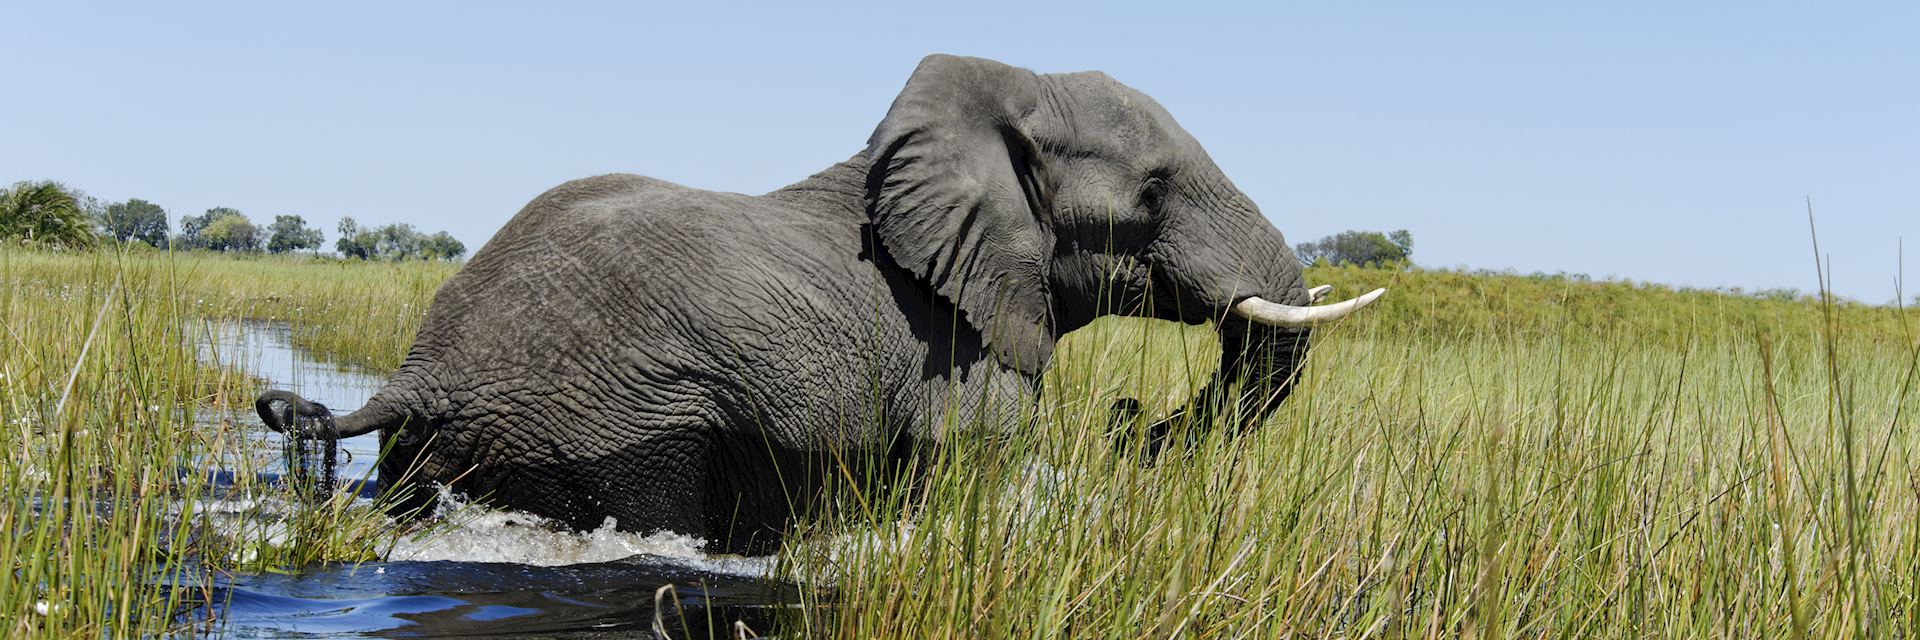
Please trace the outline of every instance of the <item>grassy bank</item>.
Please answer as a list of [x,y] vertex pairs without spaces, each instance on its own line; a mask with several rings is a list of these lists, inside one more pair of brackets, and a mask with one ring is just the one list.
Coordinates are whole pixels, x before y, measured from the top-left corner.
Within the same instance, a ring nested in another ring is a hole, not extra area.
[[1168,406],[1187,389],[1118,354],[1178,352],[1167,340],[1116,328],[1077,342],[1056,367],[1042,434],[948,451],[924,495],[885,508],[883,535],[861,537],[858,517],[799,558],[798,574],[833,576],[846,606],[824,615],[813,630],[835,638],[1056,635],[1061,637],[1514,636],[1773,637],[1914,634],[1920,544],[1911,526],[1920,497],[1912,426],[1914,352],[1862,337],[1825,343],[1820,334],[1789,330],[1668,346],[1650,335],[1578,327],[1539,339],[1488,331],[1443,340],[1406,333],[1384,314],[1323,335],[1303,387],[1264,429],[1243,438],[1207,437],[1191,454],[1148,467],[1112,454],[1097,407],[1123,393]]
[[847,499],[786,554],[793,574],[836,585],[832,607],[798,621],[812,635],[836,637],[1775,637],[1899,636],[1920,632],[1920,538],[1912,528],[1920,502],[1920,439],[1913,434],[1920,314],[1893,309],[1556,278],[1323,268],[1308,277],[1350,293],[1390,285],[1393,295],[1342,327],[1320,331],[1304,385],[1262,430],[1235,439],[1213,428],[1190,453],[1148,465],[1113,451],[1104,410],[1115,397],[1138,397],[1155,417],[1175,409],[1207,375],[1218,346],[1202,331],[1132,320],[1108,320],[1066,340],[1050,372],[1038,430],[1008,442],[961,442],[942,451],[918,494]]
[[[1432,636],[1831,636],[1920,634],[1919,439],[1913,433],[1920,313],[1551,278],[1316,268],[1308,278],[1349,293],[1390,285],[1394,293],[1346,325],[1317,332],[1310,370],[1295,395],[1261,430],[1234,439],[1214,430],[1190,451],[1149,466],[1113,451],[1105,420],[1113,398],[1139,398],[1153,417],[1174,409],[1207,375],[1218,348],[1204,329],[1115,318],[1068,337],[1055,359],[1032,433],[989,443],[960,439],[933,457],[918,493],[851,496],[807,522],[782,555],[783,570],[832,587],[832,607],[806,608],[791,623],[809,635],[846,638],[987,636],[1114,637]],[[433,263],[384,264],[141,253],[53,254],[0,249],[0,425],[0,491],[14,571],[0,575],[0,623],[15,635],[122,635],[173,629],[196,596],[192,589],[150,588],[157,574],[183,575],[373,557],[395,530],[367,509],[346,506],[265,518],[259,529],[222,528],[199,514],[206,481],[177,467],[242,447],[228,416],[248,409],[253,381],[195,359],[192,338],[217,317],[289,320],[300,347],[384,371],[397,366],[434,290],[455,268]]]
[[[0,443],[0,530],[0,557],[12,558],[12,571],[0,572],[0,633],[9,636],[135,636],[180,629],[194,620],[188,612],[214,594],[203,588],[218,571],[296,568],[311,561],[371,559],[395,530],[374,510],[339,499],[316,510],[278,510],[277,489],[251,481],[256,448],[234,418],[250,411],[256,381],[233,369],[202,364],[195,351],[222,318],[291,319],[302,328],[295,339],[357,362],[393,367],[419,321],[417,310],[451,268],[426,265],[338,265],[309,261],[112,252],[57,254],[0,248],[0,423],[7,431]],[[218,490],[234,500],[215,505],[212,480],[200,471],[217,458],[236,471],[240,482]],[[319,313],[334,314],[323,328],[300,318]]]

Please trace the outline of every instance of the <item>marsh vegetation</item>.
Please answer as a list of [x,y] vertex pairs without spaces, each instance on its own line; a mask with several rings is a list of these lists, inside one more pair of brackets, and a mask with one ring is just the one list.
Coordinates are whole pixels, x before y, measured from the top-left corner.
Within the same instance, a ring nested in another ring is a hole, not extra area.
[[[1213,372],[1219,348],[1205,328],[1107,318],[1061,343],[1030,431],[1005,440],[962,435],[915,463],[913,490],[873,491],[857,480],[838,485],[774,559],[771,577],[809,586],[778,625],[806,637],[1266,637],[1913,636],[1920,631],[1920,439],[1913,433],[1920,312],[1784,296],[1765,298],[1563,278],[1317,267],[1307,277],[1351,293],[1389,285],[1395,293],[1341,326],[1316,331],[1310,367],[1291,400],[1259,429],[1201,428],[1153,465],[1115,447],[1108,414],[1115,399],[1138,398],[1148,419],[1168,414]],[[0,496],[0,544],[13,566],[0,574],[0,622],[8,635],[87,636],[209,632],[213,577],[235,573],[297,573],[381,558],[418,527],[388,521],[371,502],[342,495],[316,508],[228,513],[231,495],[281,490],[245,479],[220,487],[193,466],[208,459],[245,459],[261,428],[246,418],[258,380],[195,356],[213,319],[285,321],[294,344],[331,360],[388,372],[400,363],[435,289],[458,265],[104,250],[74,253],[0,249]]]

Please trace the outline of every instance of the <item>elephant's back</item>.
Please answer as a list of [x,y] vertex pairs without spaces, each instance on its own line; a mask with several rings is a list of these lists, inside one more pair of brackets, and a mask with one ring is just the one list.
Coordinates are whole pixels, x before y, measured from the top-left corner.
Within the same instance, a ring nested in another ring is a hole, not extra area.
[[[612,335],[615,311],[629,305],[636,292],[670,287],[669,279],[635,276],[656,268],[633,265],[635,259],[664,264],[672,258],[620,246],[633,240],[632,226],[620,218],[657,194],[670,195],[675,185],[642,176],[608,175],[568,182],[541,195],[524,207],[437,293],[415,349],[432,348],[440,359],[470,361],[453,364],[534,367],[552,373],[585,343]],[[649,298],[666,292],[650,290]]]
[[[480,325],[523,342],[537,333],[555,337],[575,336],[597,340],[658,322],[681,325],[715,319],[761,320],[807,313],[807,308],[840,304],[848,292],[866,288],[871,269],[862,264],[858,221],[836,219],[754,196],[695,189],[644,176],[612,174],[568,182],[532,200],[437,295],[434,312],[445,310],[448,322],[434,330]],[[689,339],[705,339],[709,331],[683,331]]]
[[[861,257],[860,224],[764,198],[699,190],[641,176],[610,175],[569,182],[531,201],[438,293],[415,349],[456,396],[482,400],[480,410],[499,412],[485,398],[513,393],[550,405],[537,411],[633,417],[665,408],[735,425],[757,418],[735,414],[756,402],[760,411],[786,403],[840,404],[837,398],[818,398],[823,376],[874,371],[872,314],[848,311],[873,308],[876,275]],[[796,415],[829,406],[786,406]],[[507,410],[525,410],[517,400]],[[849,403],[860,393],[848,388]]]
[[729,289],[789,273],[814,275],[848,266],[859,257],[859,220],[842,219],[759,197],[696,189],[636,174],[610,174],[565,183],[532,200],[455,277],[467,286],[556,275],[574,269],[599,278],[620,277],[633,282],[596,284],[661,287],[678,292],[693,292],[706,284]]

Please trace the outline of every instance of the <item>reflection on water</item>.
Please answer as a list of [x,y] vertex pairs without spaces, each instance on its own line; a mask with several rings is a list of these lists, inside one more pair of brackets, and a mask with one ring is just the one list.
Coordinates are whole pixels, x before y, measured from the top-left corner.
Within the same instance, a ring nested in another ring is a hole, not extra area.
[[[357,636],[454,637],[466,636],[595,638],[646,635],[655,623],[655,595],[660,586],[673,584],[679,605],[668,604],[659,621],[676,637],[735,637],[737,621],[756,631],[768,631],[775,613],[800,601],[796,588],[767,581],[771,559],[708,555],[699,539],[668,532],[645,535],[619,531],[611,521],[591,532],[570,532],[532,515],[468,508],[451,517],[454,524],[424,538],[403,538],[394,546],[389,562],[315,567],[296,574],[240,574],[220,578],[212,587],[216,622],[204,631],[228,637],[264,638]],[[384,382],[384,376],[313,360],[290,344],[287,326],[275,323],[208,323],[200,354],[204,360],[238,369],[345,413],[363,405]],[[220,480],[245,471],[270,476],[284,469],[281,435],[268,432],[251,413],[237,417],[251,426],[259,450],[242,453],[252,460],[207,460],[205,472]],[[341,440],[342,482],[369,478],[379,449],[376,437]],[[209,507],[216,512],[229,505],[235,515],[255,513],[252,502],[271,498],[220,495]],[[364,498],[375,493],[371,487],[349,487]]]
[[[290,343],[291,332],[286,324],[274,322],[225,322],[204,322],[198,352],[203,361],[236,369],[265,380],[270,388],[285,389],[328,407],[338,416],[362,407],[384,383],[386,377],[357,368],[313,360]],[[372,478],[373,465],[379,455],[379,442],[373,437],[340,440],[337,477],[345,482]],[[261,443],[260,453],[278,456],[284,438],[261,427],[250,434]],[[260,465],[220,464],[215,467],[261,468],[275,474],[285,469],[283,464]],[[257,426],[259,421],[250,411],[239,417]],[[375,492],[372,484],[359,488],[360,492],[369,496]],[[226,479],[216,475],[216,483]]]
[[286,389],[327,405],[338,414],[362,407],[384,383],[385,376],[353,367],[314,360],[292,345],[290,329],[285,323],[216,321],[205,323],[199,351],[202,360],[239,369],[266,380],[275,388]]
[[736,621],[762,633],[769,630],[779,602],[797,602],[796,590],[755,578],[708,573],[685,567],[678,559],[638,556],[611,562],[544,567],[517,564],[443,561],[370,563],[317,568],[297,575],[266,574],[237,576],[220,588],[227,600],[218,632],[233,637],[296,637],[322,635],[436,637],[472,636],[586,638],[644,636],[654,624],[656,592],[661,585],[674,584],[678,607],[669,598],[660,620],[673,637],[731,637]]

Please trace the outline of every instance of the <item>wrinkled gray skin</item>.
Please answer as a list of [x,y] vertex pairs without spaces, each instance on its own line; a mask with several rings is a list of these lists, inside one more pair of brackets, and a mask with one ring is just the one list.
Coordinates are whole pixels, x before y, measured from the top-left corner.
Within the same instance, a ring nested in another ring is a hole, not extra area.
[[[1306,348],[1306,332],[1251,327],[1225,311],[1250,295],[1286,304],[1309,304],[1298,263],[1281,234],[1158,103],[1099,72],[1040,75],[988,60],[935,55],[923,60],[861,153],[796,184],[759,197],[699,190],[640,176],[609,175],[568,182],[534,199],[440,289],[406,361],[365,408],[336,419],[345,437],[377,430],[393,450],[380,464],[384,480],[450,484],[456,491],[588,529],[616,517],[622,530],[674,530],[705,537],[733,550],[765,549],[820,479],[833,451],[887,455],[939,440],[948,423],[1009,431],[1032,398],[1059,336],[1115,312],[1192,323],[1218,321],[1222,339],[1221,371],[1239,375],[1254,392],[1223,399],[1221,378],[1196,406],[1200,415],[1228,409],[1252,423],[1283,399]],[[256,403],[268,425],[285,430],[287,411],[318,416],[326,410],[286,392],[269,392]]]

